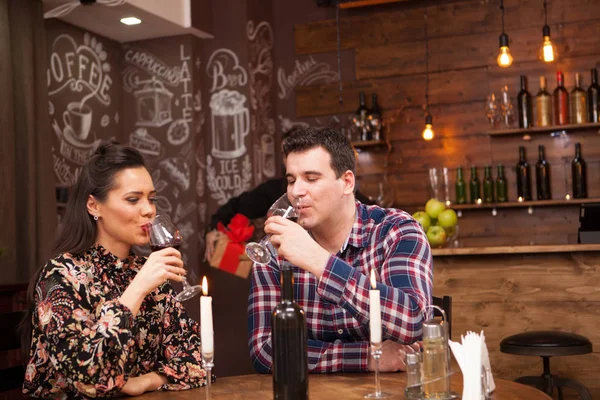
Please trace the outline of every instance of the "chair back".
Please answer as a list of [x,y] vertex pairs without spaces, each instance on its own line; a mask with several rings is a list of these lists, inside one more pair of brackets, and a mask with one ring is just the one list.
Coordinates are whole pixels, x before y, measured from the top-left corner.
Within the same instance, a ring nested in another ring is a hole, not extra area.
[[[452,338],[451,331],[452,333],[452,300],[451,296],[437,297],[433,296],[433,304],[443,309],[446,315],[448,326],[448,339]],[[440,317],[443,315],[436,309],[434,309],[434,317]]]
[[[21,356],[21,349],[20,336],[18,330],[18,326],[25,314],[21,311],[15,312],[6,312],[0,313],[0,392],[4,392],[22,388],[25,374],[25,369],[23,365],[23,359]],[[5,398],[3,394],[1,397]]]

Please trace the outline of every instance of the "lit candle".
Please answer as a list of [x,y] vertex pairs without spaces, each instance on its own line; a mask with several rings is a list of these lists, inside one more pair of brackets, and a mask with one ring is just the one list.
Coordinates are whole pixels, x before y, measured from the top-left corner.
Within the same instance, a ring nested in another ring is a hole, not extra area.
[[373,289],[369,291],[370,307],[370,339],[371,343],[376,344],[381,343],[382,339],[382,334],[380,298],[380,291],[376,289],[376,282],[375,277],[374,270],[371,270],[370,281]]
[[201,315],[201,330],[202,352],[203,355],[212,355],[214,352],[214,334],[213,329],[212,306],[212,297],[207,296],[208,290],[207,279],[204,275],[202,282],[202,289],[203,295],[200,299]]
[[481,205],[482,203],[482,199],[480,198],[478,198],[476,202],[477,202],[478,205]]
[[519,196],[518,198],[518,202],[523,202],[524,198],[523,200],[523,197]]
[[570,198],[570,194],[566,194],[565,198],[566,200],[570,200],[571,196]]

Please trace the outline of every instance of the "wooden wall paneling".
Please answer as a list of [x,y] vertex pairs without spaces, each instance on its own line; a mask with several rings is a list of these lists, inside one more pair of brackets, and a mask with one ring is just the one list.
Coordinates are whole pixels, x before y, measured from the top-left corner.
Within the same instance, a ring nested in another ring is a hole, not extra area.
[[[382,109],[396,109],[408,106],[420,106],[425,103],[425,74],[409,76],[396,76],[385,79],[373,79],[347,82],[343,82],[343,97],[344,103],[341,107],[338,101],[339,91],[339,84],[335,83],[323,85],[296,87],[296,113],[298,117],[328,115],[345,112],[354,112],[358,106],[358,94],[362,91],[368,93],[377,93]],[[452,71],[430,74],[430,104],[449,104],[463,102],[467,102],[484,99],[488,91],[487,85],[473,85],[472,82],[487,82],[487,71],[483,68],[477,68],[466,71]]]
[[[374,46],[395,43],[410,42],[424,38],[423,6],[415,2],[388,7],[387,12],[358,13],[350,11],[341,14],[340,35],[342,49]],[[427,8],[431,37],[455,36],[488,33],[500,34],[501,25],[499,4],[495,2],[465,1],[439,1],[440,5]],[[327,20],[294,25],[295,50],[297,54],[306,54],[336,51],[336,33],[335,18]],[[587,21],[600,18],[600,11],[593,0],[559,0],[548,3],[548,21],[553,30],[553,40],[557,39],[557,24]],[[506,32],[515,40],[512,31],[527,28],[537,28],[540,35],[543,24],[543,6],[538,0],[506,0],[505,5],[505,22]]]

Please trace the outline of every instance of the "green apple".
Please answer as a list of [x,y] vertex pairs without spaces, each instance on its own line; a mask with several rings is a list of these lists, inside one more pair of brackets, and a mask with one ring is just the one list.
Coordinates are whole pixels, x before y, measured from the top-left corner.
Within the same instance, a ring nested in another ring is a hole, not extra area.
[[412,215],[415,220],[421,225],[425,233],[427,231],[431,225],[431,220],[429,216],[426,212],[422,211],[417,211]]
[[447,235],[444,229],[440,226],[431,226],[427,231],[427,237],[429,242],[432,247],[440,247],[446,244]]
[[428,215],[433,219],[437,219],[440,213],[445,210],[446,207],[444,203],[434,198],[428,200],[425,206],[425,210]]
[[455,211],[451,209],[447,209],[445,210],[439,214],[438,219],[438,223],[441,227],[446,228],[451,228],[456,226],[458,221],[457,220],[457,215]]

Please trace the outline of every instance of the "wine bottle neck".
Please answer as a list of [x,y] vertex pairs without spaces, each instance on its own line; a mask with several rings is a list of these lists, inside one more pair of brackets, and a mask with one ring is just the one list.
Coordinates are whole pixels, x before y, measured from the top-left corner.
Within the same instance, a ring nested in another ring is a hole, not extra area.
[[498,174],[498,178],[502,178],[504,175],[504,170],[502,165],[499,165],[497,171]]
[[462,180],[463,178],[463,172],[461,167],[458,167],[457,172],[457,178],[458,180]]
[[523,162],[525,162],[525,152],[523,147],[522,146],[519,150],[520,161]]
[[591,83],[593,84],[597,84],[597,71],[595,68],[591,70]]
[[294,298],[293,297],[293,271],[289,265],[285,265],[281,270],[281,278],[282,300],[285,301],[293,302]]

